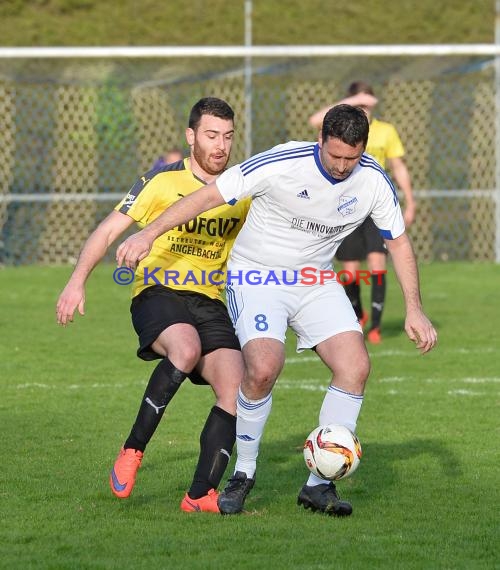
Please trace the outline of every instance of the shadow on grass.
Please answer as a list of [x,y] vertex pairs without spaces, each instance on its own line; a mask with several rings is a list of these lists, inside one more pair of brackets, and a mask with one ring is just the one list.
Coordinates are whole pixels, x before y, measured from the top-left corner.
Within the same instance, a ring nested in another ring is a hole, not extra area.
[[[340,488],[349,486],[349,497],[364,496],[372,498],[397,493],[398,489],[413,488],[417,485],[424,501],[426,493],[449,492],[449,486],[464,475],[458,458],[448,445],[439,440],[416,438],[397,443],[370,443],[363,445],[363,455],[357,472],[351,477],[338,483]],[[302,434],[279,441],[267,441],[262,445],[257,467],[257,475],[259,492],[253,507],[259,509],[269,507],[276,494],[267,494],[266,490],[275,489],[278,484],[286,495],[297,492],[307,479],[308,472],[303,461],[301,441]],[[411,467],[404,464],[411,461]]]
[[[363,445],[363,455],[357,472],[351,477],[339,482],[340,495],[358,501],[372,501],[382,496],[397,494],[400,488],[402,494],[408,494],[418,486],[422,501],[431,500],[425,496],[447,491],[463,476],[462,468],[458,459],[448,446],[438,440],[415,438],[397,443],[369,443]],[[273,509],[273,505],[282,500],[286,505],[295,500],[296,495],[307,479],[309,473],[303,460],[302,433],[295,433],[284,439],[265,440],[261,446],[257,467],[256,486],[249,496],[247,507],[252,515]],[[162,508],[178,510],[178,505],[189,485],[196,465],[197,457],[192,451],[175,451],[175,457],[169,452],[157,450],[143,463],[138,480],[138,488],[134,493],[133,500],[123,502],[127,510],[130,505],[146,507],[157,504]],[[94,498],[106,499],[116,502],[103,480]],[[233,471],[236,451],[218,489],[223,489],[226,480]],[[410,466],[404,464],[411,461]]]
[[404,324],[404,319],[397,319],[383,318],[381,327],[382,333],[384,340],[390,338],[396,338],[405,335]]
[[[381,327],[383,339],[386,340],[392,338],[406,337],[404,326],[404,318],[383,318]],[[431,318],[433,326],[439,331],[441,328],[440,323],[432,316]]]

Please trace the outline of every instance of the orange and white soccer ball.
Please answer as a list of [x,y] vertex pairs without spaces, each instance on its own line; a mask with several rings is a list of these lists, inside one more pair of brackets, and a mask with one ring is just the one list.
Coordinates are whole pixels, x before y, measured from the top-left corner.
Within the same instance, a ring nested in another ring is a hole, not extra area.
[[326,480],[335,481],[350,476],[358,467],[362,453],[361,445],[356,435],[345,426],[330,424],[331,425],[320,426],[314,429],[307,438],[304,445],[304,460],[310,471],[319,477]]

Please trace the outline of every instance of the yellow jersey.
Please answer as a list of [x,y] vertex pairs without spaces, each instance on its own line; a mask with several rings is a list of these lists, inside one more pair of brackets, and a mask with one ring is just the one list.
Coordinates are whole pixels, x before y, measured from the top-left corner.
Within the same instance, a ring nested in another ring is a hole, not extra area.
[[379,164],[385,169],[387,159],[398,158],[404,156],[404,148],[396,129],[391,123],[386,122],[373,118],[370,123],[366,152],[374,157]]
[[[225,204],[210,210],[190,221],[167,232],[156,239],[150,253],[137,267],[132,292],[133,298],[146,288],[155,285],[163,285],[174,289],[187,290],[203,294],[220,300],[228,255],[238,232],[244,223],[251,200],[243,200],[232,206]],[[205,182],[195,176],[189,167],[189,158],[182,161],[167,165],[160,169],[150,171],[136,181],[128,193],[114,209],[133,218],[141,228],[152,222],[167,208],[184,196],[188,195],[205,185]]]

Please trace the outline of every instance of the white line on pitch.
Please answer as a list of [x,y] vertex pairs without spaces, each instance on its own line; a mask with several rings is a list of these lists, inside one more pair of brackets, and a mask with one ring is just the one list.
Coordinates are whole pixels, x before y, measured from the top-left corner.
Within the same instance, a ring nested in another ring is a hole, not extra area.
[[[491,347],[472,349],[462,347],[448,350],[445,349],[440,351],[446,354],[489,354],[498,352],[498,349]],[[385,351],[370,352],[370,357],[372,358],[396,356],[420,356],[420,354],[414,351],[398,350],[383,350]],[[308,356],[294,356],[286,358],[285,365],[290,364],[292,365],[297,364],[311,362],[321,362],[320,358],[315,355],[310,355]]]
[[471,377],[467,378],[463,378],[462,381],[466,383],[478,384],[483,383],[499,383],[500,381],[500,377],[489,377],[491,378],[483,377],[484,378],[478,377],[480,378],[474,377]]
[[[26,383],[5,387],[8,388],[14,388],[19,390],[34,389],[50,390],[54,389],[61,390],[65,388],[68,390],[97,389],[117,389],[140,385],[144,385],[144,379],[127,383],[91,383],[64,385],[40,383]],[[296,380],[281,376],[276,383],[279,388],[287,389],[319,391],[326,391],[329,384],[329,376],[327,375],[320,377],[309,377]],[[465,377],[452,379],[446,378],[431,378],[421,379],[418,381],[430,384],[444,382],[448,383],[452,382],[456,384],[462,383],[467,384],[495,384],[500,383],[500,377]],[[412,382],[417,379],[412,376],[392,376],[388,377],[372,378],[368,383],[385,383],[389,384],[393,383]],[[466,390],[455,390],[448,393],[464,393],[469,392]]]
[[488,393],[469,390],[463,389],[457,389],[459,390],[454,390],[448,391],[449,396],[450,395],[465,396],[483,396],[488,395]]
[[[106,389],[127,388],[138,384],[139,382],[132,382],[128,383],[105,383],[79,384],[63,385],[55,384],[33,383],[26,383],[13,386],[17,389],[44,389],[49,390],[54,389],[61,390],[65,388],[69,390],[96,389]],[[144,379],[139,383],[144,384]]]

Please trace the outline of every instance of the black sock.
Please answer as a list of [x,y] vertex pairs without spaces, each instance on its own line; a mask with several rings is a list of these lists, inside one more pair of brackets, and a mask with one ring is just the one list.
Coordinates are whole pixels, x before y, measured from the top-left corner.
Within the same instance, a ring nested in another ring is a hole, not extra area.
[[188,374],[179,370],[172,364],[168,358],[164,358],[157,366],[152,374],[144,394],[142,402],[136,419],[129,436],[124,445],[124,448],[131,448],[143,451],[154,433],[162,417],[166,407],[173,397]]
[[217,489],[230,459],[236,436],[236,417],[214,405],[210,412],[200,436],[200,453],[198,462],[191,486],[187,494],[193,499],[197,499],[207,494],[210,489]]
[[352,305],[356,315],[358,319],[361,319],[363,314],[361,298],[360,293],[360,287],[359,283],[351,283],[345,285],[345,290],[348,297]]
[[374,273],[371,277],[372,281],[371,292],[371,329],[380,327],[382,314],[386,295],[386,275],[383,273]]

